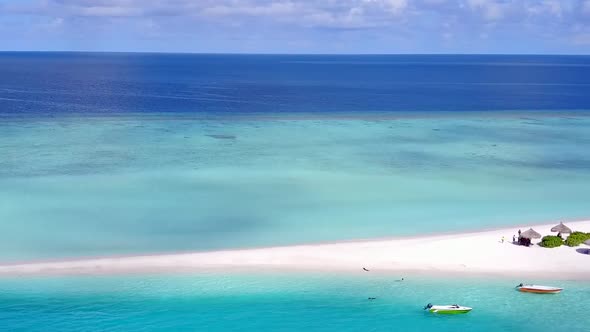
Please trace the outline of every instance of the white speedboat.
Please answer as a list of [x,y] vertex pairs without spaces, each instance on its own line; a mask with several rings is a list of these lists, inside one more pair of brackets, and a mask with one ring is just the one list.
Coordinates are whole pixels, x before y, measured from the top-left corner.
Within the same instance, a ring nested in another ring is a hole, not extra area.
[[521,284],[515,287],[521,292],[535,293],[542,294],[555,294],[560,292],[564,289],[562,288],[549,286]]
[[424,307],[424,310],[427,310],[432,313],[445,314],[461,314],[470,312],[473,309],[470,307],[461,306],[456,304],[450,305],[434,305],[430,303]]

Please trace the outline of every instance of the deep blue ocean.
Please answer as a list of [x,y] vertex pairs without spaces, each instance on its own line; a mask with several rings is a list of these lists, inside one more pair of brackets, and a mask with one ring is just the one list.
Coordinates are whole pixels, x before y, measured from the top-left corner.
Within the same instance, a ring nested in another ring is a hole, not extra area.
[[[0,265],[20,261],[253,247],[472,230],[590,217],[590,56],[414,55],[336,56],[328,55],[227,55],[0,52]],[[560,276],[540,276],[544,281],[499,279],[406,276],[407,283],[393,282],[399,277],[326,274],[217,274],[49,277],[0,279],[0,331],[485,331],[587,331],[590,288],[587,282],[562,281]],[[448,318],[426,314],[420,309],[428,302],[474,306],[472,313]],[[554,297],[515,293],[515,283],[542,282],[564,286],[567,290]]]
[[15,53],[0,53],[0,110],[1,114],[40,115],[78,114],[165,113],[295,113],[424,111],[429,112],[451,111],[546,110],[574,110],[587,109],[590,102],[590,56],[449,55],[228,55],[89,53]]

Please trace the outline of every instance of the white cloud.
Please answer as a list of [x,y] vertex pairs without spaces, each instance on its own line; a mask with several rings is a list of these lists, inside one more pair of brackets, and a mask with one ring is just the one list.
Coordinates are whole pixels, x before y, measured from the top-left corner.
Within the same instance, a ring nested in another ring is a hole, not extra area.
[[572,39],[573,44],[578,45],[582,45],[587,46],[585,45],[590,45],[590,33],[579,33],[581,34],[574,35]]
[[495,21],[503,19],[507,13],[512,3],[506,2],[500,2],[492,0],[467,0],[468,7],[477,12],[481,13],[484,19],[490,21]]
[[[496,29],[509,29],[520,23],[528,29],[547,32],[548,29],[558,29],[553,35],[570,31],[574,23],[584,23],[584,15],[590,14],[590,0],[573,0],[567,1],[549,0],[397,0],[179,0],[31,0],[24,3],[0,3],[0,10],[14,14],[40,15],[52,18],[58,17],[65,21],[74,18],[96,18],[111,17],[135,19],[150,19],[159,24],[168,16],[175,16],[187,26],[191,24],[213,24],[230,27],[251,25],[257,23],[263,23],[269,26],[300,28],[321,27],[339,29],[382,28],[414,30],[416,34],[420,31],[443,33],[452,33],[459,37],[465,30],[473,31],[475,38],[483,31],[492,39]],[[455,22],[441,31],[433,31],[434,27],[450,21]],[[161,24],[163,30],[167,24]]]
[[561,18],[564,11],[564,9],[561,2],[557,0],[543,0],[545,1],[535,2],[529,3],[526,8],[529,14],[534,15],[542,15],[549,14],[549,15]]
[[362,5],[369,6],[374,6],[379,7],[393,14],[399,14],[405,10],[408,6],[407,0],[362,0]]
[[206,7],[201,10],[201,14],[219,16],[239,15],[260,16],[264,16],[287,15],[295,13],[297,9],[296,5],[291,2],[271,2],[271,3],[259,5],[246,5],[242,4],[240,5],[217,5],[210,7]]
[[340,1],[330,0],[322,2],[308,1],[269,1],[235,0],[228,6],[228,0],[221,0],[218,4],[206,6],[198,10],[199,16],[210,18],[221,18],[225,16],[231,16],[237,19],[248,17],[272,20],[282,23],[307,27],[316,27],[350,29],[370,28],[387,25],[387,22],[398,18],[408,6],[407,0],[344,0]]
[[312,12],[305,15],[301,18],[304,25],[310,27],[336,28],[347,29],[351,29],[372,28],[378,26],[378,22],[373,22],[366,20],[363,8],[356,7],[351,9],[347,12],[337,14],[325,11]]
[[499,21],[509,18],[529,16],[551,15],[561,17],[572,16],[575,8],[582,12],[590,13],[590,0],[573,0],[566,2],[555,0],[424,0],[325,0],[321,1],[309,0],[106,0],[32,0],[24,3],[6,3],[0,6],[0,10],[13,12],[32,13],[51,16],[169,16],[173,15],[191,17],[196,15],[207,16],[231,16],[235,18],[241,16],[259,16],[269,18],[291,16],[291,22],[297,23],[299,18],[305,16],[330,17],[341,20],[352,15],[368,22],[374,20],[381,21],[390,18],[413,15],[461,16],[466,20],[472,18],[482,18],[487,21]]
[[408,4],[407,0],[383,0],[384,5],[391,13],[398,14],[402,12],[407,8]]
[[50,23],[51,26],[54,27],[58,27],[64,24],[64,19],[62,18],[54,18]]
[[422,0],[425,4],[432,5],[439,5],[443,4],[447,2],[447,0]]
[[77,15],[84,16],[101,16],[116,17],[135,16],[139,16],[143,15],[143,11],[139,8],[133,7],[107,6],[93,6],[89,7],[76,7],[72,9]]

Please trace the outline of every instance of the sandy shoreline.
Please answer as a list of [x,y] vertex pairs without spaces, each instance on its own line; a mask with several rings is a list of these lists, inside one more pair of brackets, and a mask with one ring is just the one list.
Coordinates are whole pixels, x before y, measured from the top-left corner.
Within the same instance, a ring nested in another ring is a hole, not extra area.
[[[514,245],[510,242],[518,229],[525,230],[531,226],[522,225],[509,228],[488,231],[405,238],[353,241],[334,243],[237,250],[140,256],[96,258],[49,262],[36,262],[0,265],[0,276],[9,277],[31,275],[83,275],[145,273],[164,273],[222,271],[325,271],[344,273],[366,273],[361,268],[366,267],[373,273],[446,275],[473,276],[480,275],[553,279],[590,280],[590,256],[584,253],[590,247],[582,245],[575,248],[565,247],[548,249],[537,246],[528,248]],[[573,230],[590,232],[590,220],[566,223]],[[558,222],[535,226],[534,229],[544,235],[552,234],[549,229]],[[505,243],[500,241],[504,235]]]

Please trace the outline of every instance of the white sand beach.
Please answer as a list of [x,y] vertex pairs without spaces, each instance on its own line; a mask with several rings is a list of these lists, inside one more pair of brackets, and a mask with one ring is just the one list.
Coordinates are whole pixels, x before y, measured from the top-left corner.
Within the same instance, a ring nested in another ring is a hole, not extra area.
[[[389,273],[397,275],[405,275],[415,273],[435,275],[446,274],[471,275],[482,275],[536,278],[590,280],[590,255],[584,253],[590,247],[582,245],[576,248],[564,246],[550,249],[537,246],[525,247],[512,244],[512,236],[517,234],[518,229],[526,231],[532,225],[520,225],[511,228],[469,233],[426,236],[406,238],[352,241],[336,243],[302,245],[241,250],[155,255],[85,259],[49,262],[35,262],[6,265],[0,265],[0,276],[107,274],[148,273],[204,272],[218,270],[295,271],[324,271],[362,273]],[[573,230],[590,232],[590,220],[565,223]],[[532,226],[535,230],[543,235],[556,234],[549,231],[556,223]],[[501,243],[502,236],[506,240]]]

